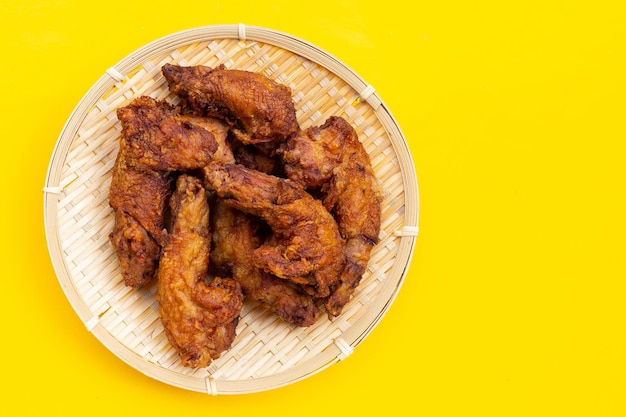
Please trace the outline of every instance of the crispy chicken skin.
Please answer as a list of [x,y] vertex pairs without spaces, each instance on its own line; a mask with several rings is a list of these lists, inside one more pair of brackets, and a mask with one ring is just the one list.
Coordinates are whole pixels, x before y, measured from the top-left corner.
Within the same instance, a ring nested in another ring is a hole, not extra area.
[[133,166],[127,155],[127,144],[123,135],[120,141],[120,148],[114,165],[109,193],[109,203],[115,213],[115,223],[109,238],[120,263],[121,273],[126,285],[138,289],[153,280],[156,272],[165,228],[164,219],[164,214],[168,200],[172,190],[172,182],[168,173],[146,170]]
[[380,228],[381,198],[369,157],[359,140],[356,131],[345,119],[333,115],[321,127],[313,127],[290,137],[281,147],[279,151],[283,159],[286,175],[306,188],[321,188],[325,206],[333,215],[337,221],[342,236],[346,241],[344,252],[346,264],[338,284],[331,288],[331,293],[324,305],[330,316],[338,316],[351,297],[359,283],[367,266],[372,248],[376,245]]
[[158,273],[158,288],[159,314],[169,341],[179,353],[183,364],[190,367],[205,367],[231,345],[235,337],[235,331],[243,301],[243,295],[240,285],[233,279],[216,277],[206,284],[210,252],[209,207],[205,191],[200,180],[192,176],[182,174],[178,177],[175,191],[171,199],[171,205],[173,224],[162,252]]
[[158,101],[150,97],[142,96],[132,101],[129,105],[117,109],[117,116],[122,124],[122,132],[127,144],[127,154],[134,164],[145,169],[150,169],[162,171],[187,171],[201,168],[209,162],[217,147],[216,141],[212,133],[189,122],[180,116],[171,105],[163,101]]
[[199,116],[191,114],[185,114],[180,117],[181,120],[188,122],[213,134],[217,145],[216,149],[211,156],[211,162],[233,163],[235,160],[233,153],[228,141],[228,134],[231,127],[225,122],[216,118]]
[[369,261],[371,251],[379,239],[382,197],[371,164],[369,156],[359,140],[356,132],[342,117],[331,117],[328,123],[340,126],[338,130],[345,140],[345,147],[341,162],[333,171],[332,177],[327,186],[327,193],[324,203],[327,209],[332,212],[337,221],[342,236],[346,241],[344,252],[346,260],[346,266],[340,278],[340,284],[332,289],[332,293],[325,303],[326,310],[330,315],[335,316],[339,315],[345,305],[350,299],[360,281]]
[[109,203],[112,208],[126,213],[132,217],[160,244],[162,243],[162,235],[165,228],[164,213],[167,203],[172,191],[172,181],[170,175],[166,172],[157,171],[139,168],[127,157],[127,146],[126,140],[123,136],[120,141],[120,148],[114,165],[109,193]]
[[352,128],[346,123],[342,123],[337,119],[331,118],[321,126],[314,126],[290,136],[280,147],[278,152],[282,159],[285,173],[288,178],[301,184],[306,188],[318,188],[329,181],[332,177],[334,170],[341,162],[346,142],[344,138],[351,134]]
[[341,314],[362,279],[380,231],[382,197],[367,153],[349,122],[333,115],[323,125],[300,129],[290,89],[263,75],[243,70],[166,64],[161,69],[171,93],[181,98],[177,106],[143,95],[116,110],[121,124],[120,148],[113,169],[108,199],[116,218],[109,238],[120,264],[125,285],[138,289],[156,278],[159,315],[168,341],[176,349],[185,367],[204,368],[233,345],[245,296],[263,305],[293,326],[311,326],[325,313],[331,319]]
[[273,232],[272,238],[251,253],[251,260],[255,265],[280,278],[287,279],[299,284],[304,284],[307,290],[317,297],[327,296],[331,287],[337,283],[343,264],[343,252],[344,241],[341,237],[336,222],[320,201],[315,199],[300,186],[294,182],[249,169],[237,164],[212,164],[204,170],[207,187],[213,190],[228,204],[243,211],[261,218],[269,225]]
[[309,326],[316,322],[321,315],[321,311],[312,297],[298,290],[292,283],[287,280],[276,278],[264,272],[251,262],[249,254],[263,243],[263,238],[258,231],[260,222],[256,218],[229,206],[218,198],[212,208],[211,224],[213,247],[211,254],[211,264],[225,273],[231,274],[241,285],[245,296],[260,302],[268,307],[284,320],[297,326]]
[[115,210],[115,223],[114,228],[109,237],[118,258],[121,272],[125,285],[134,288],[142,287],[153,279],[156,273],[161,248],[145,229],[131,216],[120,210]]
[[214,68],[203,66],[193,66],[187,67],[170,64],[164,64],[162,71],[171,92],[186,100],[191,109],[198,114],[223,118],[237,124],[233,132],[244,143],[281,142],[297,130],[296,112],[289,88],[257,73],[233,69],[226,69],[222,66]]

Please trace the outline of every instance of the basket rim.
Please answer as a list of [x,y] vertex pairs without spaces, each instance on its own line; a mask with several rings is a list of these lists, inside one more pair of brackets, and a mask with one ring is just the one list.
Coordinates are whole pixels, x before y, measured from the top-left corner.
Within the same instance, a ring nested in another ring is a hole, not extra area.
[[[89,331],[112,352],[126,363],[148,376],[165,383],[182,388],[212,394],[242,394],[264,391],[288,385],[315,374],[346,357],[355,347],[359,345],[380,321],[395,299],[405,279],[413,255],[418,228],[419,208],[419,196],[416,173],[412,157],[403,134],[395,119],[376,91],[349,67],[327,52],[306,41],[286,33],[262,27],[239,24],[202,26],[173,33],[152,41],[126,56],[102,75],[80,100],[68,118],[60,133],[51,156],[46,177],[43,200],[45,233],[50,257],[58,280],[68,300]],[[398,137],[401,141],[392,141],[393,148],[401,162],[400,167],[405,194],[404,232],[401,242],[404,247],[405,258],[401,264],[393,266],[398,269],[399,278],[396,287],[391,289],[380,309],[372,312],[369,326],[355,333],[351,328],[341,336],[343,340],[348,339],[347,346],[333,344],[319,355],[319,360],[278,374],[241,381],[213,380],[210,376],[203,380],[196,379],[192,381],[171,370],[161,367],[157,369],[134,352],[124,347],[104,328],[90,322],[93,314],[81,299],[76,289],[62,278],[71,276],[64,259],[55,257],[61,250],[56,213],[60,179],[67,155],[67,150],[88,112],[114,83],[116,73],[125,74],[137,67],[137,61],[145,60],[165,50],[173,50],[194,42],[202,42],[214,39],[233,39],[264,42],[302,56],[331,71],[351,86],[369,104],[390,137]]]

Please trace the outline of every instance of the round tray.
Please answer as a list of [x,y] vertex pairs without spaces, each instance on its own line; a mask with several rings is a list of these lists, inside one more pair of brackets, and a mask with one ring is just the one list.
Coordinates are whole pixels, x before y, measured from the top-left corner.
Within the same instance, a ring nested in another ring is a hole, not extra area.
[[[416,174],[407,144],[397,124],[372,87],[334,57],[314,46],[292,36],[271,30],[239,24],[201,27],[169,35],[140,48],[106,71],[78,104],[62,130],[51,158],[44,191],[44,221],[49,253],[59,281],[70,303],[89,331],[119,358],[146,375],[177,387],[214,394],[234,394],[264,391],[289,384],[315,374],[349,355],[382,318],[398,292],[406,274],[416,239],[419,206]],[[107,238],[114,224],[113,212],[108,203],[111,172],[118,149],[121,127],[114,111],[142,94],[174,102],[160,71],[166,62],[188,65],[227,66],[262,73],[292,89],[298,120],[303,128],[321,124],[331,115],[342,116],[353,125],[370,156],[374,170],[383,190],[382,218],[380,242],[374,249],[360,285],[340,316],[331,321],[324,317],[311,327],[300,328],[289,325],[254,303],[245,303],[232,347],[206,368],[193,369],[182,366],[175,351],[168,342],[159,319],[155,285],[137,291],[123,285],[117,258]]]

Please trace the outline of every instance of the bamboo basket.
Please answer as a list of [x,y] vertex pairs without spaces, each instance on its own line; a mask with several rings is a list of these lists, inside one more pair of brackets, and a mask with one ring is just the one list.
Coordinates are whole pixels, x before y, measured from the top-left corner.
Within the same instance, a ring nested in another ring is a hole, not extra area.
[[[349,356],[381,319],[395,298],[407,272],[417,235],[419,204],[416,173],[407,144],[396,122],[373,88],[337,59],[305,41],[271,30],[239,24],[201,27],[169,35],[140,48],[106,71],[78,104],[64,126],[52,155],[44,189],[44,221],[49,252],[56,274],[68,300],[89,331],[121,360],[148,376],[173,386],[214,395],[251,393],[278,388],[306,378]],[[380,241],[372,252],[368,268],[353,297],[340,316],[331,321],[324,317],[311,327],[300,328],[289,325],[259,305],[249,302],[244,305],[233,346],[205,369],[191,369],[182,366],[174,349],[169,345],[158,316],[155,285],[139,290],[130,289],[123,284],[117,259],[108,240],[115,219],[108,200],[111,172],[118,149],[121,127],[114,111],[142,94],[176,103],[176,98],[170,95],[160,69],[167,62],[189,65],[227,66],[261,73],[292,88],[299,123],[303,128],[321,124],[331,115],[344,116],[355,128],[370,157],[384,195]]]

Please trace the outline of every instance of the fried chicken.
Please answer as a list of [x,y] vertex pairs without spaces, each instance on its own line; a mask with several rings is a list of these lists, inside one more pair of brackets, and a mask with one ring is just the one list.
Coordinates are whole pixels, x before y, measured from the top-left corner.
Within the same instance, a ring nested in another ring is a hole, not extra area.
[[276,278],[263,271],[251,262],[250,253],[263,244],[263,238],[258,230],[260,228],[258,219],[229,206],[218,198],[212,208],[211,224],[213,247],[211,254],[211,264],[223,271],[231,274],[241,285],[245,296],[260,302],[268,307],[284,320],[297,326],[309,326],[316,322],[321,313],[313,298],[297,289],[297,287],[287,280]]
[[211,156],[211,162],[232,163],[236,161],[228,141],[228,134],[231,127],[225,122],[216,118],[199,116],[191,114],[185,114],[180,117],[181,120],[188,122],[213,134],[215,140],[217,145],[216,149]]
[[114,165],[109,193],[109,203],[112,208],[122,211],[134,218],[158,243],[162,243],[162,235],[165,228],[164,213],[167,203],[172,191],[172,181],[170,175],[166,172],[140,168],[134,165],[132,160],[128,157],[126,137],[122,136],[120,143],[120,148]]
[[334,219],[320,201],[315,199],[299,185],[292,181],[280,178],[249,169],[237,164],[211,164],[204,171],[207,187],[215,191],[228,204],[247,213],[260,217],[269,225],[273,233],[272,238],[251,253],[251,260],[255,265],[276,276],[300,284],[317,297],[328,296],[331,287],[337,283],[343,264],[343,249],[344,243]]
[[234,279],[216,277],[206,284],[210,253],[209,207],[205,191],[200,180],[192,176],[182,174],[177,180],[176,189],[170,201],[173,223],[162,252],[158,273],[158,288],[159,314],[169,341],[179,353],[183,364],[190,367],[205,367],[231,345],[235,337],[235,332],[243,301],[243,294],[240,286]]
[[344,118],[332,116],[323,125],[300,129],[290,89],[260,74],[242,70],[165,64],[161,69],[171,93],[183,99],[177,107],[144,95],[116,111],[122,127],[119,152],[113,169],[109,200],[116,219],[109,237],[118,258],[125,284],[138,289],[156,277],[159,314],[166,337],[179,354],[184,367],[203,368],[232,346],[245,296],[262,304],[293,326],[312,326],[325,311],[330,319],[339,315],[361,281],[380,230],[382,200],[369,158],[353,127]]
[[229,135],[231,127],[225,122],[214,117],[208,117],[191,114],[184,114],[181,119],[189,122],[212,133],[217,143],[217,148],[211,158],[211,162],[228,163],[239,163],[249,168],[264,172],[270,174],[275,174],[282,173],[281,168],[278,158],[271,156],[276,152],[269,146],[264,146],[260,144],[254,145],[246,145]]
[[109,237],[119,261],[121,273],[124,280],[125,285],[134,288],[138,288],[143,286],[149,282],[155,277],[161,248],[157,243],[141,225],[131,216],[121,210],[116,210],[114,228]]
[[174,107],[163,101],[158,101],[150,97],[143,96],[134,100],[128,105],[117,110],[117,115],[122,124],[122,133],[128,145],[127,154],[134,164],[145,169],[150,169],[162,171],[188,171],[201,168],[209,162],[218,145],[213,134],[207,130],[187,121],[176,112]]
[[331,294],[325,302],[326,311],[332,316],[338,316],[360,282],[369,260],[372,248],[377,244],[380,227],[381,205],[381,198],[368,154],[359,140],[355,129],[344,119],[333,115],[321,127],[313,127],[290,137],[281,147],[279,152],[283,159],[286,176],[308,188],[321,188],[325,206],[333,215],[337,221],[342,236],[346,241],[344,252],[346,264],[338,284],[331,289]]
[[172,182],[168,173],[142,169],[134,166],[127,156],[128,145],[123,135],[120,140],[120,148],[114,165],[109,193],[109,203],[115,212],[115,221],[113,231],[108,235],[120,263],[122,276],[126,285],[134,288],[138,288],[148,283],[154,278],[157,266],[165,228],[164,215],[168,199],[172,191]]
[[171,92],[186,100],[187,104],[198,114],[223,118],[237,125],[233,132],[243,143],[252,144],[271,142],[280,143],[297,130],[296,112],[289,88],[257,73],[233,69],[227,69],[223,66],[212,68],[204,66],[185,67],[171,64],[164,64],[162,71]]
[[371,251],[379,239],[381,216],[381,203],[382,199],[372,167],[369,156],[359,140],[356,132],[348,122],[339,117],[331,117],[327,123],[337,127],[337,132],[344,138],[345,146],[341,162],[334,170],[330,182],[325,185],[327,193],[324,203],[327,209],[332,212],[337,221],[342,236],[346,241],[344,252],[346,260],[346,266],[341,275],[340,284],[332,289],[332,293],[325,303],[326,311],[333,316],[338,316],[360,282],[369,260]]
[[340,123],[337,119],[331,118],[320,127],[314,126],[290,136],[280,147],[278,152],[282,159],[285,173],[288,178],[301,184],[306,188],[319,188],[331,179],[334,170],[341,162],[346,142],[344,138],[350,134],[351,127],[345,123]]

